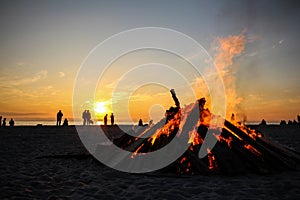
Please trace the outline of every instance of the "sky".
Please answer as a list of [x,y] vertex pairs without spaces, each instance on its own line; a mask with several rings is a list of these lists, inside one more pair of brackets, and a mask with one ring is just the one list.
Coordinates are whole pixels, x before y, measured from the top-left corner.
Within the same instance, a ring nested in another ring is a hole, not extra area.
[[[278,122],[282,119],[295,119],[300,112],[300,80],[299,76],[300,32],[299,22],[300,16],[300,5],[298,1],[258,1],[252,0],[228,1],[224,0],[202,1],[73,1],[68,0],[56,1],[4,1],[0,4],[0,113],[3,117],[19,119],[55,119],[57,111],[61,108],[66,118],[73,118],[72,109],[73,89],[80,66],[91,50],[110,36],[129,29],[144,27],[162,27],[182,32],[195,40],[204,47],[220,69],[228,96],[228,113],[235,112],[240,120],[245,118],[249,121],[261,121],[264,117],[267,121]],[[159,119],[167,108],[173,104],[168,91],[170,88],[155,84],[149,85],[142,85],[124,102],[120,96],[113,103],[109,92],[104,88],[116,87],[120,82],[116,72],[121,71],[126,74],[126,67],[150,62],[152,58],[185,71],[188,65],[178,58],[164,52],[150,51],[135,52],[118,60],[104,78],[98,88],[95,102],[105,102],[107,111],[116,113],[116,122],[128,121],[128,117],[135,121],[142,117],[146,121],[152,118]],[[179,88],[182,82],[174,75],[174,88],[183,103],[187,103],[195,95]],[[130,77],[147,77],[149,69],[156,69],[150,65],[134,72]],[[102,118],[103,113],[94,113],[94,118]],[[202,94],[195,92],[198,99]],[[86,109],[85,105],[81,105],[81,109]],[[122,91],[127,88],[120,86]],[[126,110],[123,104],[127,104]],[[109,106],[107,102],[112,102]]]

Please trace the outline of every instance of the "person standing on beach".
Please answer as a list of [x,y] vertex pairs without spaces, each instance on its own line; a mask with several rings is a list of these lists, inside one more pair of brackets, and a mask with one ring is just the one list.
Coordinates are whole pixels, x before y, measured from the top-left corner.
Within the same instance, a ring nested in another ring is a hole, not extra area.
[[110,117],[111,119],[111,125],[114,125],[114,116],[112,112]]
[[0,125],[1,127],[2,120],[2,116],[0,116]]
[[87,125],[90,125],[91,121],[91,114],[88,109],[86,112],[86,119]]
[[108,121],[107,117],[108,119],[108,115],[107,113],[104,117],[104,124],[106,127],[107,124],[107,119]]
[[139,119],[138,126],[143,126],[143,122],[142,119]]
[[68,126],[68,122],[67,118],[65,118],[63,124],[63,126]]
[[87,123],[87,110],[83,110],[85,111],[82,113],[83,123],[83,125],[86,125]]
[[56,125],[59,126],[61,125],[61,122],[63,114],[60,109],[59,112],[57,114],[57,121]]
[[9,125],[12,126],[14,126],[14,121],[12,117],[10,121],[9,120]]
[[6,118],[4,118],[2,124],[2,126],[6,126]]

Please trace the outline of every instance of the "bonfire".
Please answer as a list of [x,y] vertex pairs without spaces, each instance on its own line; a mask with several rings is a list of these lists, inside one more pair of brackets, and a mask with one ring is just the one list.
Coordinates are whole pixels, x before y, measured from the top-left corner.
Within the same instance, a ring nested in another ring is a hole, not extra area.
[[[218,117],[214,115],[205,107],[205,98],[201,98],[191,105],[184,108],[180,108],[180,103],[176,95],[174,90],[171,90],[172,97],[175,103],[175,107],[171,107],[166,112],[166,117],[154,126],[148,128],[137,137],[132,136],[125,133],[120,137],[111,139],[114,144],[123,149],[132,152],[131,158],[133,159],[140,154],[146,154],[157,150],[164,147],[175,137],[181,137],[187,133],[189,148],[175,161],[160,171],[181,174],[211,174],[232,175],[250,173],[264,174],[277,172],[285,170],[296,169],[300,159],[300,154],[285,147],[267,140],[261,132],[252,130],[244,125],[232,121],[224,120],[224,127],[211,127],[211,120]],[[199,151],[204,143],[206,137],[212,137],[216,139],[215,145],[211,148],[207,147],[205,157],[199,157]],[[187,118],[198,113],[197,120],[191,125],[185,127],[181,118],[183,112]],[[143,135],[149,135],[151,136],[142,138]],[[209,127],[211,131],[208,131]]]

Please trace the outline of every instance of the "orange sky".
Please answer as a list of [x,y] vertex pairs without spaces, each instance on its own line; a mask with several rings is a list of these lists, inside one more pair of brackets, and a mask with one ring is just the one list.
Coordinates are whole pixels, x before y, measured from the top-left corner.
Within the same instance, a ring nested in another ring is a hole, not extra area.
[[[77,2],[72,4],[52,2],[12,2],[8,1],[2,4],[3,10],[0,14],[1,33],[0,60],[0,115],[7,118],[24,119],[46,119],[55,120],[57,111],[61,109],[67,118],[72,119],[72,99],[74,83],[81,64],[91,50],[97,45],[112,35],[132,28],[148,26],[166,27],[185,33],[201,44],[213,58],[220,71],[226,91],[228,116],[234,111],[240,120],[259,121],[263,118],[269,121],[279,122],[281,119],[292,120],[300,113],[299,76],[299,28],[296,26],[299,12],[285,1],[269,3],[256,1],[250,5],[242,2],[230,5],[223,1],[212,3],[195,1],[189,4],[183,2],[133,3],[96,2],[92,5]],[[80,105],[79,110],[89,109],[93,110],[94,102],[104,102],[108,113],[115,112],[117,122],[137,121],[140,117],[146,122],[152,118],[159,119],[163,114],[163,110],[173,105],[169,89],[174,88],[182,105],[194,102],[195,98],[206,97],[209,101],[209,92],[201,77],[184,60],[166,52],[145,50],[132,53],[116,60],[101,79],[95,92],[95,99],[87,99],[85,105]],[[154,77],[161,81],[159,77],[163,72],[170,81],[170,87],[156,84],[138,85],[135,78]],[[93,118],[103,118],[103,113],[93,113]],[[141,68],[130,71],[132,67],[149,63]],[[128,96],[127,91],[135,87],[135,91]],[[187,76],[188,82],[179,75]],[[164,65],[150,64],[154,62]],[[177,70],[179,74],[170,68]]]
[[[80,110],[88,109],[92,110],[93,118],[102,120],[104,114],[114,112],[119,122],[137,121],[141,118],[146,122],[154,118],[156,122],[164,115],[164,111],[174,104],[170,94],[169,89],[165,86],[157,84],[140,85],[130,96],[121,96],[117,93],[113,94],[113,90],[126,91],[130,87],[135,87],[136,76],[148,76],[151,72],[155,78],[156,73],[165,73],[174,80],[174,87],[180,100],[182,105],[191,103],[195,101],[195,96],[191,91],[187,92],[188,87],[176,74],[172,77],[172,72],[167,69],[163,72],[155,71],[155,64],[147,66],[139,71],[126,74],[132,66],[137,66],[155,60],[178,69],[186,69],[184,73],[193,83],[193,89],[197,98],[204,96],[209,100],[209,93],[205,84],[200,76],[194,77],[193,71],[189,69],[188,65],[184,60],[166,52],[148,50],[144,50],[129,54],[115,61],[105,73],[98,84],[94,99],[79,108]],[[2,71],[1,84],[1,92],[2,96],[0,108],[3,116],[13,117],[17,119],[54,119],[59,108],[63,111],[64,117],[73,118],[72,111],[72,95],[73,87],[76,75],[77,66],[71,69],[53,72],[47,70],[43,70],[33,73],[30,69],[31,67],[24,63],[19,63],[12,69],[5,69]],[[249,44],[244,31],[237,35],[230,35],[226,37],[217,37],[212,40],[212,47],[213,57],[223,79],[227,97],[227,114],[229,117],[233,111],[241,121],[244,117],[249,121],[258,121],[262,118],[274,121],[281,119],[288,119],[293,118],[296,114],[293,108],[288,108],[282,109],[282,105],[286,100],[282,98],[275,101],[266,98],[264,94],[247,94],[246,90],[244,94],[239,94],[238,87],[237,71],[242,67],[240,63],[235,63],[235,58],[241,56]],[[97,102],[102,102],[106,110],[100,113],[95,110]],[[299,105],[300,98],[287,101],[291,104]],[[130,82],[122,83],[123,79]],[[92,101],[96,103],[90,105]]]

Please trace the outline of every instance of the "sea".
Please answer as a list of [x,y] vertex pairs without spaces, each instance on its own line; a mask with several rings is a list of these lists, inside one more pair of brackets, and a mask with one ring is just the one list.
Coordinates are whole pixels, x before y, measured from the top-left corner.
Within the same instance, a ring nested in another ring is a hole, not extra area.
[[[39,125],[48,126],[56,126],[56,121],[54,120],[15,120],[15,126],[35,126]],[[82,125],[82,122],[76,122],[72,120],[69,120],[68,124],[71,125]],[[123,125],[134,125],[134,123],[132,122],[119,122],[116,124]],[[94,125],[102,125],[103,123],[103,121],[94,121]]]
[[[47,126],[56,126],[56,121],[54,120],[15,120],[15,126],[36,126],[42,124],[40,125]],[[126,122],[127,121],[123,122],[118,122],[115,124],[122,125],[137,125],[137,123],[130,122]],[[82,125],[82,122],[76,122],[72,120],[69,120],[69,125]],[[249,122],[245,124],[248,125],[257,125],[261,122]],[[103,123],[103,121],[96,121],[95,119],[94,124],[95,125],[102,125]],[[268,125],[279,125],[279,122],[269,122]]]

